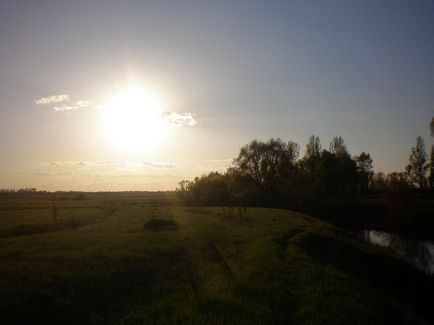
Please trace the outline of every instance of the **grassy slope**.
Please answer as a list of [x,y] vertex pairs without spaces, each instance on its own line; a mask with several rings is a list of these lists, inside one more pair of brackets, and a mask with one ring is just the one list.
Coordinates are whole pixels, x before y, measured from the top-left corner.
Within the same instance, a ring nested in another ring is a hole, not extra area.
[[[137,200],[117,201],[94,198],[90,200],[57,202],[58,218],[56,227],[52,216],[50,202],[41,200],[24,202],[3,201],[0,207],[0,310],[3,324],[16,323],[94,323],[148,324],[153,323],[242,323],[376,324],[419,322],[422,317],[432,317],[418,300],[422,290],[432,290],[432,279],[422,275],[411,267],[393,259],[377,249],[359,241],[343,231],[311,218],[290,211],[248,208],[246,217],[224,215],[219,207],[212,209],[153,206]],[[171,230],[153,231],[142,228],[146,222],[155,217],[173,218],[180,227]]]

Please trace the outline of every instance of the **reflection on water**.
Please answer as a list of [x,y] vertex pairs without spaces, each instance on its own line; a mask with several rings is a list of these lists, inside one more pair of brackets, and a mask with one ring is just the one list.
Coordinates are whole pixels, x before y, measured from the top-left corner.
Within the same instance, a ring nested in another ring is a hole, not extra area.
[[362,233],[364,239],[372,243],[391,249],[393,253],[403,259],[408,261],[426,273],[434,276],[434,242],[425,240],[425,241],[411,239],[403,237],[393,233],[371,230],[367,230]]

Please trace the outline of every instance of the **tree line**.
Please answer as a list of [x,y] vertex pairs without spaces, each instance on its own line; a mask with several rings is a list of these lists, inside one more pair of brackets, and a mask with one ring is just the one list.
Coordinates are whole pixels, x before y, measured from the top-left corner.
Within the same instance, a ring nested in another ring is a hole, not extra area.
[[[394,172],[390,173],[374,172],[373,158],[366,151],[352,157],[342,137],[337,136],[332,139],[327,150],[323,148],[319,136],[312,135],[309,139],[303,156],[300,156],[300,146],[294,141],[285,142],[279,138],[272,138],[265,142],[256,140],[242,147],[230,167],[224,173],[214,172],[196,178],[192,181],[184,180],[180,182],[177,191],[185,203],[191,205],[226,206],[261,206],[284,207],[297,200],[308,200],[324,198],[364,196],[387,191],[401,191],[434,188],[434,145],[431,149],[430,159],[428,159],[423,138],[419,136],[411,150],[408,164],[403,172]],[[434,117],[430,125],[432,135],[434,136]]]

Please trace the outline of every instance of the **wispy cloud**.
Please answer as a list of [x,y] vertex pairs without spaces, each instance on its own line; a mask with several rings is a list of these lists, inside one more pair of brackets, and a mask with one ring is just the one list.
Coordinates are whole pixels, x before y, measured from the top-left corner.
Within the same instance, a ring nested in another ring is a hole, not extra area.
[[64,105],[60,106],[56,106],[52,108],[57,112],[74,111],[79,109],[79,107],[75,105]]
[[167,169],[174,168],[177,166],[171,163],[161,162],[153,162],[145,161],[141,162],[121,161],[113,161],[107,160],[109,161],[55,161],[42,164],[45,166],[62,167],[103,167],[107,166],[116,167],[126,167],[130,168],[133,167],[149,167],[157,169]]
[[162,113],[163,117],[171,124],[178,126],[193,126],[197,124],[197,122],[194,118],[192,114],[190,112],[188,113],[180,114],[176,112],[172,111],[166,111]]
[[34,100],[37,105],[43,105],[56,103],[67,102],[69,101],[69,95],[65,94],[56,94],[58,95],[53,95],[46,97],[42,97],[38,99]]
[[83,166],[87,166],[87,163],[83,161],[55,161],[51,162],[45,163],[42,165],[49,166],[55,166],[66,167]]
[[60,106],[54,106],[53,108],[56,112],[75,111],[82,108],[86,108],[92,106],[92,101],[90,100],[82,100],[71,103],[66,103]]
[[60,94],[56,95],[52,95],[47,97],[42,97],[33,101],[38,105],[56,105],[51,108],[57,112],[70,112],[78,110],[83,108],[87,108],[93,106],[92,100],[82,100],[72,101],[69,95],[65,94]]
[[158,163],[146,162],[141,163],[145,166],[148,166],[154,168],[159,168],[157,169],[164,168],[173,168],[177,167],[173,164],[169,163]]
[[73,173],[69,171],[63,171],[59,172],[39,172],[32,174],[35,176],[66,176],[73,175]]
[[[60,113],[65,112],[72,112],[86,108],[91,108],[102,109],[104,108],[103,104],[99,103],[95,103],[91,100],[87,99],[83,100],[72,100],[70,95],[64,94],[58,94],[40,98],[33,101],[38,105],[51,105],[53,110]],[[167,110],[160,113],[162,117],[168,124],[176,126],[194,126],[198,123],[191,112],[183,113],[179,113],[171,110]]]
[[92,105],[92,101],[90,100],[79,100],[81,101],[77,101],[76,104],[77,106],[81,108],[84,107],[88,107]]

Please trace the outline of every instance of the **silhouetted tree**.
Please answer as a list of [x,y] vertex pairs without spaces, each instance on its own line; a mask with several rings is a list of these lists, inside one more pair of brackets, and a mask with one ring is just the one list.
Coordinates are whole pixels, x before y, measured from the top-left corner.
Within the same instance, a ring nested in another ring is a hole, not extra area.
[[412,186],[407,173],[401,172],[392,172],[387,174],[387,175],[382,172],[378,172],[373,175],[371,182],[371,189],[374,191],[381,192],[386,191],[401,192],[404,190],[410,189]]
[[341,136],[337,136],[333,138],[330,144],[330,152],[335,155],[339,158],[342,158],[349,157],[349,154],[347,148],[343,139]]
[[393,191],[402,191],[410,188],[411,186],[407,174],[402,172],[391,172],[386,175],[386,190]]
[[434,144],[431,148],[430,158],[429,165],[430,174],[429,177],[429,184],[431,189],[433,189],[434,187]]
[[194,205],[223,206],[230,200],[230,195],[227,186],[227,177],[225,174],[221,174],[217,172],[212,172],[207,175],[204,175],[200,177],[196,177],[193,182],[185,181],[181,181],[177,190],[186,203]]
[[288,176],[291,170],[295,168],[295,161],[298,156],[298,145],[292,142],[286,144],[280,139],[270,139],[269,141],[263,142],[256,140],[241,148],[239,155],[234,161],[234,168],[241,174],[253,180],[254,185],[262,194],[263,199],[269,204],[276,202],[277,198],[276,188],[279,182],[283,179]]
[[193,199],[191,190],[193,185],[193,182],[187,180],[183,180],[178,183],[178,187],[176,190],[176,191],[182,200],[187,204],[193,204],[194,199]]
[[338,155],[327,150],[323,150],[317,170],[318,177],[324,194],[329,195],[341,195],[350,193],[352,187],[355,187],[356,163],[350,158],[349,154],[343,155],[342,151]]
[[430,132],[431,136],[434,136],[434,117],[433,117],[430,123]]
[[236,206],[244,209],[243,211],[245,215],[247,205],[255,205],[260,200],[258,199],[259,189],[256,187],[252,178],[245,174],[240,173],[236,168],[232,167],[227,170],[228,191],[230,195],[230,199],[228,203],[229,206]]
[[320,140],[319,136],[311,135],[306,146],[305,158],[308,159],[312,157],[319,158],[321,154],[322,149]]
[[425,188],[426,182],[426,174],[428,167],[426,156],[425,145],[423,140],[421,136],[418,135],[416,145],[411,149],[411,153],[409,159],[409,165],[407,165],[406,170],[411,182],[417,184],[419,188]]
[[311,135],[308,140],[306,147],[305,155],[300,163],[301,171],[304,177],[305,185],[309,187],[309,192],[313,195],[318,194],[321,188],[319,176],[319,168],[322,150],[322,148],[319,136]]
[[386,175],[382,172],[374,172],[374,173],[371,180],[371,189],[374,191],[381,191],[385,190],[387,186],[386,181]]
[[296,142],[290,141],[289,141],[286,146],[286,148],[288,152],[288,156],[290,164],[293,166],[295,165],[297,160],[299,157],[299,153],[300,147]]
[[366,193],[369,189],[370,184],[373,174],[373,161],[369,153],[362,152],[359,156],[355,156],[354,159],[356,163],[358,183],[359,191],[362,193]]
[[[434,188],[434,146],[431,147],[430,162],[430,171],[429,182],[430,188]],[[433,117],[430,123],[430,132],[431,136],[434,136],[434,117]]]

